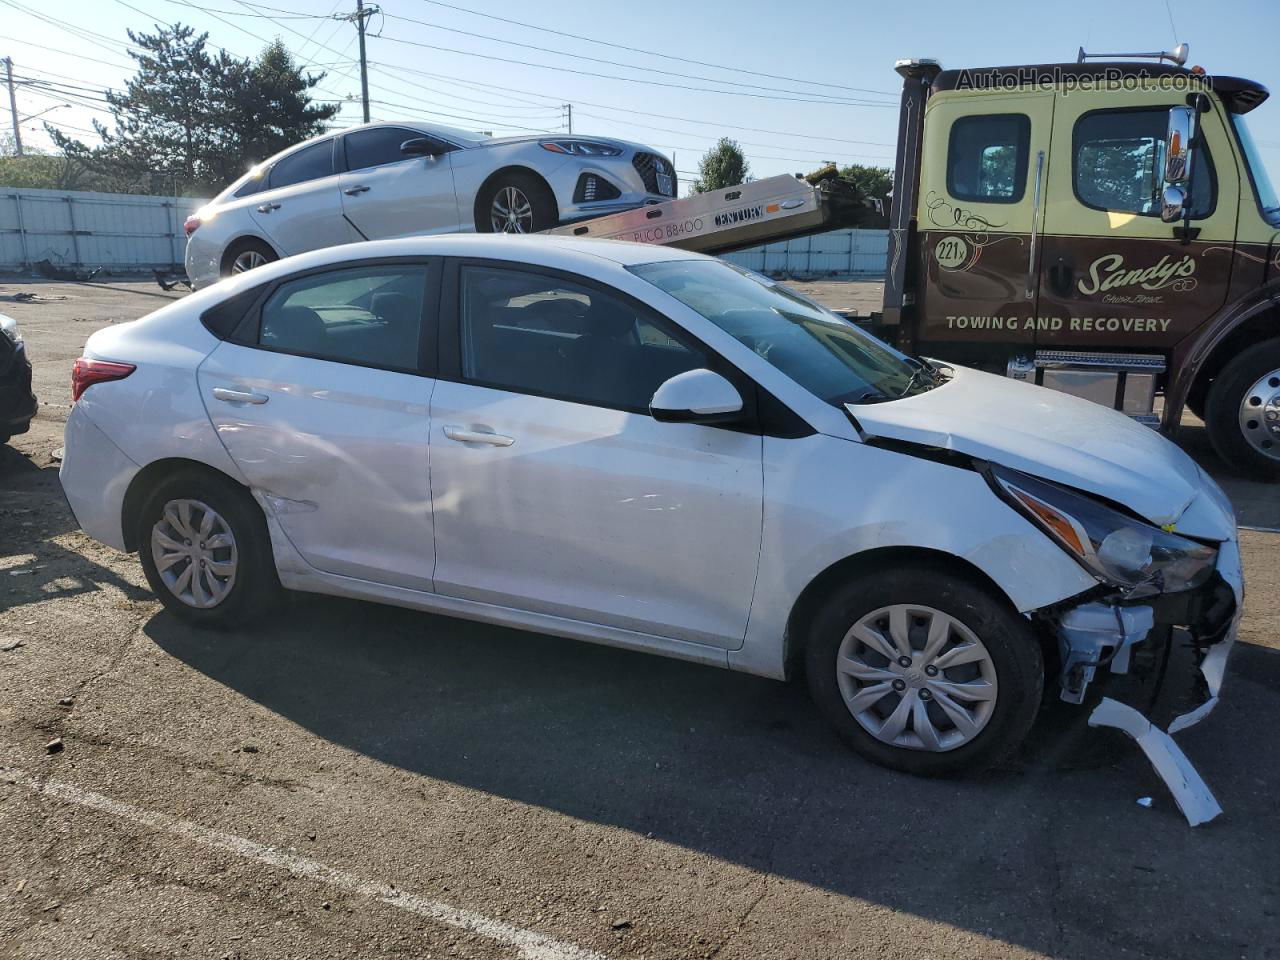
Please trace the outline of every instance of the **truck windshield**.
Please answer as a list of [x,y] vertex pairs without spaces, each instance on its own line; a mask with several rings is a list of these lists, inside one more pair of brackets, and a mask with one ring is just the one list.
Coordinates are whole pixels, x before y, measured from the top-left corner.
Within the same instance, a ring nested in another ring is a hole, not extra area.
[[718,260],[673,260],[629,267],[630,271],[684,303],[738,340],[810,392],[833,405],[891,400],[933,388],[940,380],[931,368],[903,355],[832,312],[765,277]]
[[1232,121],[1243,150],[1259,205],[1265,217],[1272,223],[1280,223],[1280,199],[1277,195],[1260,152],[1243,115],[1233,113]]

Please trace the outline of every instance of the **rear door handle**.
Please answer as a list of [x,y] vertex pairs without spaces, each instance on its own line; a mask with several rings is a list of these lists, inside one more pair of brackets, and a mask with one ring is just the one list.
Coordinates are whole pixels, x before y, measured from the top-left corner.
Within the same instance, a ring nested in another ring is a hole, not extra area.
[[260,205],[256,208],[259,213],[268,214],[274,210],[279,209],[281,205],[278,203],[265,203]]
[[462,427],[449,425],[444,427],[444,433],[447,438],[462,443],[479,443],[502,447],[509,447],[515,442],[514,438],[489,431],[470,430]]
[[240,391],[218,387],[213,389],[212,393],[215,398],[222,401],[232,403],[242,403],[258,405],[267,403],[269,399],[267,395],[254,392]]
[[367,192],[371,189],[367,186],[359,185],[348,188],[343,191],[347,196],[353,196]]

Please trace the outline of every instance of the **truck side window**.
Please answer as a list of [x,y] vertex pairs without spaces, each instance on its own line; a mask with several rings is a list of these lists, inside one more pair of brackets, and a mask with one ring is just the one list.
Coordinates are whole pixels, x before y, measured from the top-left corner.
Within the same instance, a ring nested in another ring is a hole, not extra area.
[[1016,203],[1022,199],[1026,183],[1030,136],[1030,118],[1022,114],[997,114],[961,117],[954,122],[950,132],[947,162],[947,191],[953,198],[984,203]]
[[[1084,205],[1094,209],[1150,216],[1160,215],[1168,112],[1167,108],[1094,111],[1083,115],[1075,124],[1073,134],[1073,182],[1076,196]],[[1200,145],[1193,154],[1193,218],[1209,216],[1215,205],[1215,172],[1206,146]]]

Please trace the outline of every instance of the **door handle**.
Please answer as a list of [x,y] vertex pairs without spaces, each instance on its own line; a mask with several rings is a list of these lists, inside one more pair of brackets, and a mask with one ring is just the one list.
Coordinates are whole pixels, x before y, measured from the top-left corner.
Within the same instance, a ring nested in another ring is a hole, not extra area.
[[256,208],[259,213],[268,214],[274,210],[279,209],[281,205],[278,203],[265,203],[260,205]]
[[353,196],[367,192],[372,188],[362,185],[358,185],[346,189],[342,192],[349,196]]
[[509,447],[515,442],[514,438],[489,431],[469,430],[462,427],[449,425],[444,427],[444,433],[447,438],[462,443],[479,443],[502,447]]
[[1072,263],[1060,258],[1057,263],[1049,266],[1047,273],[1050,288],[1053,294],[1060,298],[1065,299],[1071,296],[1074,277],[1074,268]]
[[242,403],[259,405],[267,403],[269,399],[268,395],[252,392],[235,390],[218,387],[213,389],[212,394],[216,399],[231,403]]

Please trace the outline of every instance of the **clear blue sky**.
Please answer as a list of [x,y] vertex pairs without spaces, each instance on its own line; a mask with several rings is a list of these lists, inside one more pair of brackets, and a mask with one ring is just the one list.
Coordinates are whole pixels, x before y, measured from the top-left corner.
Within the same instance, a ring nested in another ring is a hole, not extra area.
[[[568,0],[541,3],[513,0],[380,0],[385,16],[373,16],[368,47],[373,118],[389,120],[414,116],[502,134],[529,129],[564,130],[563,103],[573,103],[574,132],[604,134],[645,142],[675,155],[679,171],[696,171],[698,156],[722,134],[741,141],[755,177],[813,169],[824,160],[891,165],[897,115],[894,58],[927,55],[949,67],[1072,61],[1078,45],[1101,51],[1167,49],[1177,39],[1190,43],[1192,60],[1210,72],[1248,76],[1276,90],[1278,95],[1250,117],[1273,170],[1280,172],[1280,67],[1275,54],[1280,8],[1274,0],[1247,0],[1232,5],[1230,17],[1193,0],[1079,0],[1068,5],[1048,5],[1022,0],[960,4],[954,2],[793,4],[762,0],[723,2]],[[0,0],[0,54],[14,57],[16,75],[89,88],[120,87],[131,73],[125,29],[149,30],[156,21],[186,23],[208,32],[212,43],[245,57],[278,35],[301,61],[327,72],[317,98],[344,99],[339,125],[360,121],[355,28],[330,17],[354,9],[355,0],[63,0]],[[58,106],[43,118],[68,128],[89,128],[94,114],[86,103],[24,85],[18,89],[20,115]],[[635,52],[509,23],[494,16],[651,52]],[[38,119],[23,128],[28,144],[49,146]],[[709,66],[661,57],[657,53],[717,65]]]

